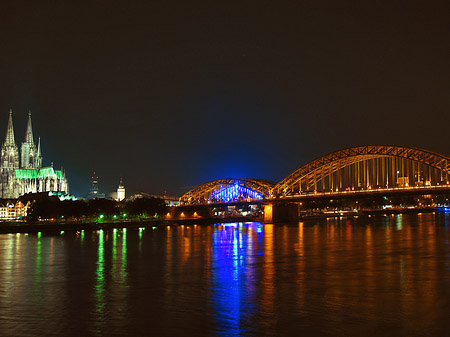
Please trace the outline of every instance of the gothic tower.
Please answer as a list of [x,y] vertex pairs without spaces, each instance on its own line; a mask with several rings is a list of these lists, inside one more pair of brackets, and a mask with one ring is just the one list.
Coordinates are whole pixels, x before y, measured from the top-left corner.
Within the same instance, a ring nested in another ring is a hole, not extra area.
[[35,167],[36,169],[40,169],[42,166],[42,161],[43,159],[41,153],[41,143],[40,138],[39,136],[38,140],[37,157],[36,155]]
[[12,110],[10,110],[7,130],[5,142],[2,145],[0,157],[1,185],[0,183],[0,197],[5,198],[17,198],[19,193],[18,188],[18,184],[15,178],[15,169],[19,169],[19,153],[15,141],[13,125],[12,114]]
[[121,200],[125,199],[125,188],[123,184],[122,178],[121,177],[120,182],[117,191],[117,201],[123,201]]
[[32,128],[31,116],[31,112],[29,112],[28,117],[28,121],[25,136],[25,140],[22,144],[21,149],[21,168],[37,168],[36,165],[38,154],[34,142]]

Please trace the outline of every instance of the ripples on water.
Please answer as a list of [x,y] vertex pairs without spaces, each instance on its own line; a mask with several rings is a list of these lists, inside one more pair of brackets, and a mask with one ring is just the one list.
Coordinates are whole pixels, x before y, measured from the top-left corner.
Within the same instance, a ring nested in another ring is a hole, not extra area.
[[370,218],[342,219],[275,226],[256,223],[207,226],[175,226],[155,228],[32,234],[0,234],[0,336],[26,336],[65,335],[73,336],[148,335],[324,335],[445,335],[450,314],[450,255],[446,214],[438,214],[379,216]]

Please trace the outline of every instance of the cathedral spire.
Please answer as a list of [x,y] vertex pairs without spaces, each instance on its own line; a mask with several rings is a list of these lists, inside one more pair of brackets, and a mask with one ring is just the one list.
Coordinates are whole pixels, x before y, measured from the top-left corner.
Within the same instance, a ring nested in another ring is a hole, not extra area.
[[25,138],[25,142],[29,144],[31,145],[29,146],[34,146],[33,134],[32,129],[31,115],[31,111],[29,111],[28,116],[28,120],[26,132]]
[[42,167],[42,163],[41,146],[40,137],[38,137],[38,141],[37,152],[35,162],[35,166],[38,170],[39,169]]
[[41,146],[40,137],[38,137],[38,141],[37,156],[40,157],[41,157]]
[[15,141],[13,125],[12,114],[12,109],[10,109],[9,116],[7,132],[4,146],[16,146]]

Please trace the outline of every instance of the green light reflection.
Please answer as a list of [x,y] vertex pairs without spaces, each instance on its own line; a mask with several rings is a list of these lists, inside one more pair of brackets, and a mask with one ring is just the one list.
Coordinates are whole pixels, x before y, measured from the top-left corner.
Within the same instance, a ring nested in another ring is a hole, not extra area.
[[120,273],[121,277],[121,281],[123,285],[124,284],[126,283],[127,271],[127,241],[126,243],[127,235],[127,229],[125,228],[123,228],[122,245],[122,261]]
[[117,230],[115,227],[113,230],[113,234],[112,251],[112,267],[111,274],[114,275],[115,275],[116,270],[116,266],[117,262],[116,263],[117,253],[117,237],[118,235]]
[[96,272],[96,283],[95,287],[96,307],[96,314],[101,317],[97,317],[97,322],[101,322],[104,321],[100,318],[105,314],[105,272],[104,249],[104,235],[103,230],[100,229],[98,239],[98,256]]
[[35,290],[37,290],[36,287],[41,282],[42,270],[42,247],[41,232],[38,232],[37,239],[38,237],[36,248],[36,253],[34,277],[35,283],[34,282]]

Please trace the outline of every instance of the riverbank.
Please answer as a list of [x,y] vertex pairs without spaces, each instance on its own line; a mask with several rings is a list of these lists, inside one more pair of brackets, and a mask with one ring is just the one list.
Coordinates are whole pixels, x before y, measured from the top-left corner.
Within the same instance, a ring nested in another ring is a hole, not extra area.
[[46,232],[70,230],[93,230],[106,229],[130,227],[149,227],[162,225],[162,222],[144,221],[142,222],[111,223],[26,223],[28,222],[14,223],[8,222],[0,223],[0,234],[11,233],[27,233]]
[[218,223],[245,222],[258,221],[262,221],[262,219],[251,219],[244,217],[229,217],[225,218],[201,218],[191,219],[147,220],[128,222],[98,222],[68,223],[46,222],[31,223],[29,222],[0,222],[0,234],[17,233],[57,232],[67,230],[95,230],[121,228],[140,228],[157,227],[175,225],[208,225]]
[[[235,217],[215,218],[202,218],[176,219],[157,219],[136,221],[124,222],[93,222],[67,223],[45,222],[32,223],[30,222],[0,222],[0,234],[15,233],[55,232],[69,230],[93,230],[123,228],[138,228],[159,227],[175,225],[208,225],[220,223],[249,222],[263,222],[263,218]],[[382,216],[396,214],[408,214],[431,213],[441,211],[437,208],[422,208],[418,209],[395,209],[373,210],[361,210],[357,212],[342,212],[328,213],[306,214],[301,214],[299,221],[311,221],[330,218],[344,218],[363,217]]]

